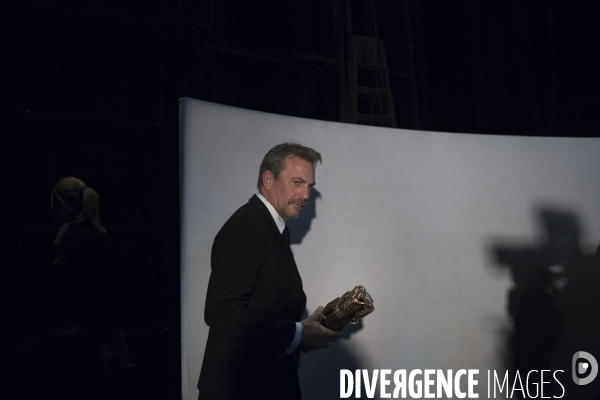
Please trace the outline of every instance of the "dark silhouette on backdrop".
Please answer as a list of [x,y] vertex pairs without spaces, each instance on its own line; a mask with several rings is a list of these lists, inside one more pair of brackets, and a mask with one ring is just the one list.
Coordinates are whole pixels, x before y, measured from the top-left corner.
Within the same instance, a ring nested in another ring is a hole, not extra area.
[[[508,294],[508,312],[514,319],[515,332],[507,338],[507,352],[514,352],[514,360],[506,369],[519,371],[524,385],[527,371],[544,369],[566,371],[558,376],[569,398],[587,399],[600,392],[600,385],[596,382],[583,386],[575,385],[571,377],[571,358],[576,351],[584,350],[593,354],[600,354],[600,346],[596,338],[600,335],[600,320],[595,307],[600,301],[600,295],[597,288],[600,283],[600,271],[597,255],[585,254],[580,249],[581,238],[578,218],[574,212],[540,207],[536,212],[543,234],[540,245],[527,247],[497,245],[494,250],[498,264],[510,267],[514,283]],[[544,396],[561,395],[563,390],[560,386],[551,383],[544,386]],[[535,395],[537,389],[530,384],[531,397]]]
[[[515,332],[514,345],[515,361],[514,365],[527,386],[531,396],[538,397],[537,390],[542,390],[541,383],[537,378],[525,380],[529,371],[551,370],[551,358],[563,328],[563,318],[552,297],[556,290],[551,271],[547,268],[541,267],[531,273],[528,278],[526,291],[521,300],[515,319]],[[543,392],[544,396],[560,395],[561,391],[555,394],[552,381],[545,381],[549,383],[543,385]]]

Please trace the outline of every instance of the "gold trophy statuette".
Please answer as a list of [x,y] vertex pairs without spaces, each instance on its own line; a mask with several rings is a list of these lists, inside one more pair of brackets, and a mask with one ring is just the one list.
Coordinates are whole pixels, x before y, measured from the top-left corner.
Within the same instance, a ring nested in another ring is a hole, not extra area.
[[359,320],[374,311],[374,301],[363,286],[359,285],[327,304],[322,313],[319,320],[322,325],[333,330],[341,330],[347,324],[357,324]]

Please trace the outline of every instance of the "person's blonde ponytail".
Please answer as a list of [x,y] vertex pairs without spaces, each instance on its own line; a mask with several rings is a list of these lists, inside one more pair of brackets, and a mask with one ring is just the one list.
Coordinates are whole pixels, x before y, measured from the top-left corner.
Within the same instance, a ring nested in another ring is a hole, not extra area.
[[96,191],[92,188],[84,185],[81,189],[82,195],[82,213],[85,219],[90,222],[98,232],[102,234],[106,233],[106,231],[102,225],[100,221],[99,212],[99,197]]
[[55,196],[75,210],[80,210],[86,221],[90,222],[97,231],[101,234],[107,233],[100,221],[99,212],[99,205],[100,201],[97,193],[93,188],[86,186],[82,180],[75,177],[65,177],[58,181],[53,190],[53,196]]

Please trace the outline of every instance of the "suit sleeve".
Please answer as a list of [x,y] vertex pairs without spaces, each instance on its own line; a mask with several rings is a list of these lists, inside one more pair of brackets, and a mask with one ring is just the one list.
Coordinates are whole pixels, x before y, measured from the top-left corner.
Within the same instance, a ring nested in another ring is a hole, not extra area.
[[260,348],[266,351],[283,354],[293,340],[296,328],[295,321],[282,318],[264,313],[250,307],[249,303],[268,252],[268,232],[250,221],[244,221],[240,223],[227,223],[215,238],[211,258],[212,270],[207,293],[205,312],[205,321],[210,327],[231,338]]

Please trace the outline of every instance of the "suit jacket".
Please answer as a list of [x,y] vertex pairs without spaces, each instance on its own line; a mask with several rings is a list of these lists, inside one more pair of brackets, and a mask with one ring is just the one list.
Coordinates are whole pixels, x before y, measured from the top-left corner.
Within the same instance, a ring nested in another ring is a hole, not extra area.
[[295,322],[300,321],[306,305],[306,297],[302,288],[302,283],[289,244],[279,231],[268,209],[257,196],[253,196],[248,202],[234,213],[218,233],[213,244],[211,256],[211,272],[205,306],[205,321],[210,329],[198,385],[200,399],[300,399],[300,392],[294,355],[287,355],[286,351],[293,339],[296,328]]

